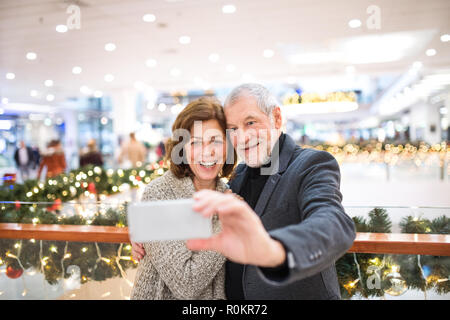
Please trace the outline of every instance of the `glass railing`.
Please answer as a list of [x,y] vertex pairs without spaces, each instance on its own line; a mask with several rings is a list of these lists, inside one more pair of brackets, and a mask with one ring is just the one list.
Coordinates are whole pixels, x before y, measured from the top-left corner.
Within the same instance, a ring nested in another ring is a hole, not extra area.
[[[42,203],[20,202],[0,202],[0,299],[129,299],[138,263],[131,258],[126,215],[128,198],[115,201],[101,202]],[[416,207],[346,207],[346,211],[354,220],[359,232],[352,248],[336,262],[342,299],[450,299],[450,208]]]

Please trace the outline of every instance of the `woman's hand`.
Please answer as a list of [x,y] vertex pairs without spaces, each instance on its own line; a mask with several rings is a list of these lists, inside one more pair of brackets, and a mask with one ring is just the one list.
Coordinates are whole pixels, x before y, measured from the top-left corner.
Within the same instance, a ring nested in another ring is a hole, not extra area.
[[244,200],[239,194],[233,193],[231,189],[228,189],[223,192],[226,194],[230,194],[234,196],[238,199],[240,200]]
[[146,255],[146,253],[142,243],[139,243],[131,241],[132,249],[132,256],[134,260],[139,261]]

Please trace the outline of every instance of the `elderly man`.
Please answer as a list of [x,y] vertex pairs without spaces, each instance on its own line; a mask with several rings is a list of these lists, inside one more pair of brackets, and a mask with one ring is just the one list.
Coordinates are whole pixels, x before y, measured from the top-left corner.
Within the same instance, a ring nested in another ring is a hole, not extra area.
[[[290,136],[282,132],[282,117],[280,107],[265,87],[257,84],[244,84],[234,89],[227,98],[224,106],[229,136],[237,153],[245,162],[237,167],[231,186],[232,191],[242,197],[244,201],[230,194],[224,194],[208,190],[200,191],[193,196],[196,201],[193,209],[206,216],[218,214],[222,225],[222,233],[207,239],[194,239],[186,241],[190,250],[215,250],[227,257],[225,288],[227,299],[340,299],[340,292],[334,263],[351,247],[355,237],[354,222],[345,212],[341,204],[339,165],[330,153],[309,149],[304,149],[296,145]],[[133,245],[134,253],[137,257],[143,253],[138,246]]]

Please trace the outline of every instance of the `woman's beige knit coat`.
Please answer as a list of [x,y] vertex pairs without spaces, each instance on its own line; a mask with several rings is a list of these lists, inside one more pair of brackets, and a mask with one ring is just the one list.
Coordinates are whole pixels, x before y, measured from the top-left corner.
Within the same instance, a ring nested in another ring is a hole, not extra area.
[[[187,248],[184,241],[175,240],[173,241],[154,241],[143,244],[146,254],[139,264],[130,299],[225,299],[224,287],[225,257],[214,251],[192,251]],[[195,191],[192,179],[188,177],[179,179],[169,170],[162,176],[150,182],[147,186],[142,197],[142,201],[170,200],[191,198]],[[216,233],[220,231],[219,219],[213,217],[213,232]],[[227,185],[219,179],[216,190],[222,192],[226,191]]]

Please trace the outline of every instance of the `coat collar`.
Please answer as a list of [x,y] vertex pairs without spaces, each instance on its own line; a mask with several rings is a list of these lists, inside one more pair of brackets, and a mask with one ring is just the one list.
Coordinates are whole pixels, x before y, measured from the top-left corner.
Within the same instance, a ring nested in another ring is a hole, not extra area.
[[[276,186],[280,179],[282,174],[288,167],[296,147],[295,141],[290,136],[286,134],[285,140],[283,144],[280,152],[275,152],[272,157],[272,164],[273,172],[266,182],[255,207],[255,212],[260,216],[262,216],[268,201]],[[236,170],[235,177],[231,183],[232,188],[234,193],[239,193],[246,179],[248,166],[244,164],[240,164]]]
[[[182,195],[183,197],[190,198],[196,191],[193,182],[192,178],[190,177],[177,178],[169,169],[164,175],[167,182],[174,192],[176,192],[178,196]],[[216,186],[216,191],[223,192],[228,189],[228,185],[221,179],[218,179]]]
[[[281,151],[272,155],[272,159],[273,163],[272,167],[276,169],[272,174],[282,174],[287,168],[294,153],[294,151],[297,146],[295,142],[289,135],[285,134],[285,139]],[[243,162],[237,166],[235,174],[231,182],[233,188],[233,192],[239,193],[243,183],[245,182],[245,178],[247,174],[248,166]]]

